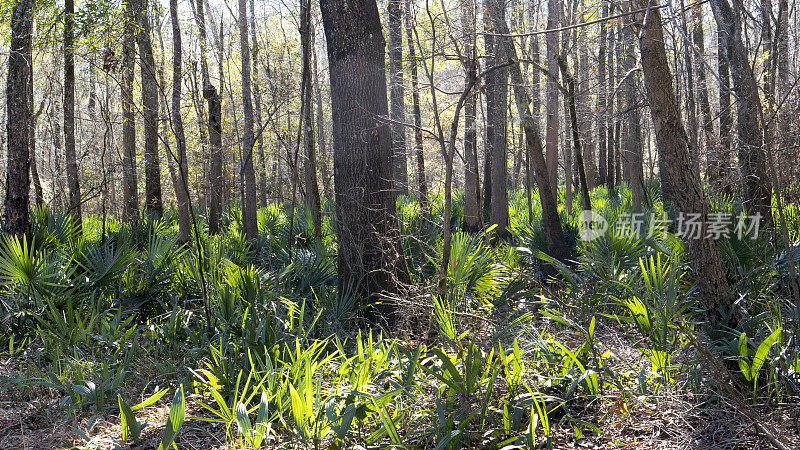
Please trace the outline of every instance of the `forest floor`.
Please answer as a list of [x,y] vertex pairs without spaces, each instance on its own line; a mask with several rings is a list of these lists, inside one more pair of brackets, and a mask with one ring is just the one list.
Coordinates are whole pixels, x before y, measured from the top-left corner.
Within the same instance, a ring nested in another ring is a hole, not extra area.
[[[649,367],[650,362],[631,346],[625,330],[620,327],[605,327],[597,332],[597,340],[607,349],[613,349],[615,355],[612,370],[628,374],[620,378],[629,380],[627,399],[618,391],[607,390],[595,400],[581,408],[579,419],[598,427],[600,434],[584,428],[584,438],[576,440],[574,430],[568,423],[553,426],[552,447],[558,449],[743,449],[753,450],[776,448],[760,430],[728,402],[704,403],[699,399],[693,399],[675,383],[655,394],[632,396],[636,389],[638,370]],[[120,418],[116,413],[97,415],[85,411],[70,419],[54,407],[59,398],[42,395],[27,402],[0,400],[0,449],[51,449],[90,448],[105,449],[132,448],[122,445]],[[187,396],[187,418],[180,432],[177,443],[179,449],[227,449],[242,448],[238,441],[227,439],[224,425],[198,420],[198,416],[207,415],[194,398]],[[753,406],[761,421],[773,430],[795,449],[800,448],[800,404],[771,404],[767,406]],[[169,411],[168,395],[155,404],[136,413],[139,420],[147,424],[142,433],[142,449],[157,449]],[[16,359],[0,362],[0,377],[18,373],[26,361]],[[282,447],[279,435],[269,442],[268,448]],[[558,337],[568,342],[572,337],[562,332]],[[547,448],[541,439],[539,448]],[[233,428],[230,435],[237,436]]]

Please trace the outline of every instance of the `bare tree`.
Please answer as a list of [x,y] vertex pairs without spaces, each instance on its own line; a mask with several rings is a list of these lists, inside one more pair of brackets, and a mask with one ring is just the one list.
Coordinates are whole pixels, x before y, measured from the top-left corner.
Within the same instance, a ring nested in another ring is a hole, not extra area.
[[192,222],[188,184],[188,165],[186,147],[186,141],[181,110],[182,76],[182,43],[178,12],[177,0],[170,0],[170,13],[172,29],[173,51],[173,71],[171,109],[172,127],[176,142],[176,159],[178,172],[174,179],[177,204],[179,232],[180,240],[185,243],[190,242]]
[[313,220],[315,237],[319,242],[322,238],[322,224],[319,189],[317,178],[317,162],[314,138],[313,106],[312,99],[313,92],[311,59],[313,50],[311,36],[311,0],[301,0],[301,20],[300,27],[303,64],[301,87],[303,117],[302,122],[302,133],[306,160],[304,173],[305,183],[305,200],[311,209]]
[[404,77],[403,73],[402,20],[403,0],[389,0],[387,8],[388,12],[389,58],[390,99],[392,124],[393,166],[395,189],[397,193],[408,194],[408,173],[406,152],[405,123]]
[[[477,92],[471,89],[467,95],[464,107],[464,174],[465,180],[464,203],[464,220],[463,227],[466,232],[477,232],[482,226],[482,217],[480,203],[480,189],[477,144],[476,112],[477,100]],[[465,73],[465,80],[468,85],[477,83],[477,51],[475,43],[476,17],[475,12],[476,8],[474,0],[463,0],[461,4],[462,11],[463,45],[463,62]]]

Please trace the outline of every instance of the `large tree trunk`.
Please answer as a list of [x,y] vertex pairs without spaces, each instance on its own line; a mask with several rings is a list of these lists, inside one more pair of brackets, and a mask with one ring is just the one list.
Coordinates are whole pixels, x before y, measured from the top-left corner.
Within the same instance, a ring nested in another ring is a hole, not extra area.
[[403,26],[402,19],[403,0],[389,0],[388,5],[389,62],[390,91],[391,105],[393,160],[393,175],[395,190],[397,194],[408,194],[408,173],[406,151],[405,122],[405,110],[403,64],[402,35]]
[[742,41],[740,26],[733,10],[726,0],[710,0],[715,19],[720,27],[720,34],[727,51],[727,58],[733,80],[733,88],[737,98],[737,129],[739,141],[738,157],[744,181],[746,202],[748,207],[752,212],[760,214],[766,226],[772,226],[771,203],[771,186],[767,176],[765,159],[762,148],[763,138],[760,116],[761,106],[757,84],[750,66],[747,51]]
[[[465,179],[464,206],[464,222],[462,227],[465,231],[473,233],[481,229],[482,225],[482,217],[480,203],[480,189],[477,147],[476,113],[477,97],[477,91],[473,89],[468,94],[464,107],[464,175]],[[477,55],[475,43],[476,18],[474,0],[466,0],[461,3],[462,11],[462,25],[464,32],[464,59],[465,81],[468,85],[477,83]]]
[[64,21],[65,19],[64,39],[64,142],[69,199],[69,211],[78,230],[82,230],[81,197],[75,145],[75,113],[74,109],[75,95],[74,53],[74,0],[65,0]]
[[[505,159],[507,139],[506,127],[508,94],[508,70],[504,68],[489,72],[485,78],[486,120],[486,128],[484,146],[484,180],[483,213],[491,217],[494,193],[499,190],[493,186],[501,180],[494,180],[494,175],[499,172],[494,169],[494,164],[501,164],[505,171],[506,161],[494,161],[495,156],[502,154]],[[500,20],[505,24],[505,10],[498,0],[486,0],[484,4],[484,28],[487,33],[484,37],[487,67],[499,66],[503,58],[495,33],[495,20]]]
[[171,114],[172,120],[172,126],[176,141],[176,155],[178,172],[175,178],[175,191],[177,202],[179,237],[182,243],[188,243],[191,239],[191,223],[190,202],[188,186],[188,166],[185,136],[181,110],[182,74],[182,42],[178,14],[177,0],[170,0],[170,12],[172,29],[173,53],[172,108]]
[[[490,223],[497,226],[495,233],[500,239],[506,239],[511,236],[507,229],[509,221],[507,194],[507,133],[508,85],[508,69],[501,68],[486,75],[486,93],[487,133],[486,138],[489,145],[487,152],[491,154],[491,200],[489,205],[490,217]],[[498,30],[498,23],[507,28],[505,21],[505,5],[499,0],[485,0],[485,20],[489,20],[493,30]],[[487,63],[489,67],[502,65],[507,59],[500,38],[487,36],[483,37],[487,42],[487,51],[490,44],[493,52]]]
[[249,43],[248,28],[247,0],[239,0],[238,5],[239,19],[241,68],[243,107],[242,105],[244,123],[240,143],[241,153],[243,158],[242,165],[242,171],[244,178],[244,188],[242,214],[245,234],[250,241],[256,239],[258,233],[257,214],[256,181],[252,154],[254,145],[253,114],[251,87],[250,47]]
[[[687,145],[687,138],[682,125],[667,59],[660,12],[659,8],[650,8],[640,39],[640,50],[646,90],[653,120],[660,157],[659,161],[663,195],[666,200],[673,203],[685,214],[702,214],[702,220],[706,221],[709,207],[702,189],[698,174],[693,170]],[[733,300],[729,295],[729,288],[715,243],[705,236],[705,229],[698,239],[688,239],[689,252],[695,270],[697,283],[706,313],[713,322],[719,322],[733,305]],[[646,0],[638,0],[637,8],[646,8]],[[641,22],[644,18],[644,13],[638,13],[637,17]]]
[[312,76],[311,57],[313,49],[313,44],[311,40],[311,0],[301,0],[301,20],[300,29],[303,58],[301,89],[303,105],[302,133],[306,160],[304,173],[305,183],[305,200],[311,209],[313,220],[315,237],[319,242],[322,238],[322,224],[319,188],[317,178],[317,162],[315,150],[312,94]]
[[[553,191],[542,147],[538,126],[528,106],[531,102],[525,87],[515,48],[510,38],[499,38],[500,49],[505,55],[506,61],[515,61],[509,68],[517,110],[526,139],[526,144],[534,171],[542,209],[542,223],[545,233],[547,253],[551,256],[562,261],[566,260],[568,253]],[[495,18],[495,28],[499,34],[508,34],[508,29],[505,21]]]
[[28,85],[32,70],[31,47],[33,16],[33,0],[18,0],[14,5],[11,18],[11,40],[8,61],[8,74],[6,91],[7,111],[6,129],[7,133],[7,166],[6,189],[4,204],[4,212],[3,229],[7,234],[21,237],[30,231],[29,202],[30,179],[29,174],[31,112]]
[[123,188],[123,219],[130,224],[139,220],[138,201],[138,194],[136,162],[136,137],[134,91],[134,73],[136,16],[132,4],[125,4],[122,70],[122,81],[121,90],[123,117],[122,144],[123,150],[122,160]]
[[320,4],[326,36],[330,75],[333,119],[335,196],[338,237],[338,274],[339,292],[343,295],[352,286],[375,307],[366,311],[367,318],[373,321],[385,320],[391,324],[396,320],[396,306],[384,297],[382,303],[374,304],[385,295],[391,296],[398,293],[401,285],[410,281],[400,245],[392,184],[392,152],[390,127],[380,123],[380,118],[388,115],[385,69],[385,45],[376,0],[321,0]]
[[[546,48],[547,67],[549,74],[546,84],[546,131],[545,135],[546,157],[547,167],[553,192],[557,197],[558,186],[559,134],[559,123],[560,119],[559,112],[560,105],[559,98],[558,73],[559,32],[551,31],[545,36]],[[554,30],[560,26],[560,19],[562,12],[562,5],[560,0],[548,0],[547,30]]]
[[145,163],[145,201],[144,210],[160,217],[163,213],[160,164],[158,152],[159,143],[158,138],[159,91],[151,38],[151,28],[149,14],[148,0],[136,0],[137,23],[139,27],[136,38],[140,54],[140,69],[142,88],[142,111],[145,133],[144,157]]
[[406,33],[411,73],[412,103],[414,122],[414,143],[416,163],[417,180],[421,209],[425,212],[428,208],[428,194],[424,158],[424,151],[422,133],[422,126],[419,87],[417,65],[414,43],[412,36],[413,29],[412,6],[412,0],[406,0]]

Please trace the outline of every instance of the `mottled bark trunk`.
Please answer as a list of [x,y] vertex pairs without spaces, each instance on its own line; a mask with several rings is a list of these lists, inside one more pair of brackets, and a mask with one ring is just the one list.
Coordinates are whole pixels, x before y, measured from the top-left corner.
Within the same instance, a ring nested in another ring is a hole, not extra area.
[[311,57],[313,49],[313,44],[311,38],[311,5],[310,0],[301,0],[301,20],[300,29],[303,58],[302,79],[301,84],[303,119],[303,139],[305,158],[304,176],[305,180],[305,200],[312,212],[315,238],[320,242],[322,238],[322,224],[319,188],[317,178],[317,165],[314,130],[312,94],[312,76]]
[[[507,189],[507,133],[506,129],[508,102],[508,70],[503,68],[493,71],[487,75],[487,92],[489,84],[489,78],[494,77],[493,99],[491,103],[487,100],[487,107],[488,121],[499,120],[494,126],[494,138],[491,147],[492,160],[491,173],[492,184],[491,190],[490,223],[496,226],[495,235],[501,239],[510,239],[510,233],[507,229],[509,224],[509,217]],[[505,16],[505,6],[502,0],[486,0],[489,16],[495,25],[494,29],[498,31],[498,24],[502,23],[503,29],[507,28]],[[503,38],[497,37],[494,43],[494,59],[490,65],[500,65],[507,61],[508,57],[504,50]]]
[[[250,22],[249,26],[251,41],[252,69],[252,78],[253,82],[252,87],[255,121],[255,125],[257,132],[256,140],[258,160],[258,192],[259,204],[262,208],[267,206],[267,166],[264,146],[263,131],[262,106],[260,87],[259,65],[260,51],[256,27],[255,16],[255,0],[250,0]],[[313,135],[311,138],[313,143]]]
[[393,179],[396,193],[408,195],[408,177],[406,139],[403,59],[402,18],[403,0],[389,0],[388,5],[389,62],[389,66],[392,130],[393,164]]
[[251,57],[248,30],[248,23],[247,0],[238,0],[240,50],[241,60],[243,127],[240,142],[240,146],[242,157],[242,174],[244,179],[243,204],[242,211],[245,234],[249,240],[254,240],[258,236],[256,181],[253,159],[254,135],[251,70]]
[[[464,174],[465,179],[464,206],[464,222],[462,227],[465,231],[474,233],[482,228],[482,219],[480,203],[480,190],[477,145],[476,115],[477,95],[476,90],[470,90],[464,105]],[[463,46],[465,78],[466,84],[474,84],[477,80],[477,58],[475,42],[476,21],[475,6],[474,0],[466,0],[461,3],[462,13],[462,27],[464,31],[464,42]]]
[[[521,125],[525,133],[526,143],[534,171],[542,209],[542,224],[545,234],[547,253],[554,258],[565,261],[568,255],[554,193],[550,183],[550,179],[542,147],[538,126],[528,106],[531,102],[525,87],[515,48],[510,38],[498,38],[501,49],[508,61],[516,61],[509,68],[513,89],[515,101]],[[508,34],[507,24],[497,18],[495,22],[495,27],[500,34]]]
[[[547,168],[553,193],[557,197],[558,186],[559,134],[559,124],[560,120],[559,111],[560,106],[559,97],[558,74],[559,32],[550,32],[545,35],[547,66],[549,74],[546,84],[546,125],[545,140]],[[560,0],[548,0],[547,30],[554,30],[560,26],[562,4]]]
[[727,50],[727,57],[733,80],[733,88],[737,98],[737,132],[739,141],[738,157],[744,181],[746,202],[748,207],[752,212],[761,214],[764,226],[772,226],[771,203],[771,184],[767,176],[765,159],[762,147],[764,142],[760,115],[761,107],[757,84],[750,66],[747,50],[742,41],[741,32],[738,21],[733,10],[726,0],[712,0],[711,3],[717,23],[721,25],[721,35]]
[[[607,150],[606,104],[606,61],[607,25],[605,20],[600,25],[598,54],[597,71],[597,82],[598,88],[596,112],[596,120],[598,133],[599,167],[598,185],[605,185],[607,176]],[[601,17],[608,17],[608,4],[603,2]]]
[[31,45],[33,17],[33,0],[18,0],[14,5],[11,18],[11,35],[6,92],[7,165],[6,188],[4,203],[4,212],[3,229],[6,234],[15,235],[20,238],[30,232],[29,201],[30,180],[29,175],[30,137],[31,114],[28,84],[31,76]]
[[135,55],[136,15],[132,4],[125,4],[124,17],[124,30],[122,56],[122,78],[121,93],[123,116],[122,145],[123,211],[123,219],[129,223],[137,222],[139,218],[136,158],[136,136],[134,94],[134,63]]
[[[704,152],[706,160],[706,172],[709,178],[712,171],[712,167],[716,167],[717,162],[711,163],[712,155],[716,155],[717,143],[717,139],[714,128],[714,118],[712,114],[709,99],[705,65],[704,61],[705,55],[705,42],[702,18],[702,5],[696,5],[692,7],[692,21],[693,25],[692,30],[694,47],[697,53],[695,68],[697,93],[700,109],[703,134],[705,139],[705,150]],[[703,159],[702,154],[700,159]]]
[[628,132],[626,143],[622,151],[623,164],[628,168],[632,200],[632,207],[634,213],[642,213],[642,203],[645,196],[643,175],[642,133],[638,94],[638,73],[630,73],[636,63],[635,46],[635,36],[630,15],[626,20],[626,24],[624,28],[625,48],[623,65],[628,76],[625,82],[624,91],[625,106],[627,110]]
[[320,4],[326,36],[330,75],[333,118],[334,167],[338,245],[338,274],[339,292],[343,294],[355,285],[359,295],[372,307],[364,311],[368,319],[376,322],[385,320],[391,325],[397,321],[396,304],[387,298],[398,294],[402,285],[410,280],[400,244],[392,184],[392,152],[390,127],[385,124],[376,126],[388,113],[385,64],[385,45],[376,0],[322,0]]
[[413,31],[412,8],[412,0],[406,0],[406,34],[410,67],[414,129],[414,151],[416,162],[417,183],[419,192],[419,199],[422,211],[428,211],[428,193],[424,157],[424,151],[422,133],[421,129],[422,125],[417,63],[414,42],[412,38]]
[[159,91],[151,38],[151,28],[149,14],[148,0],[136,0],[135,5],[137,17],[138,30],[136,38],[140,56],[140,70],[142,89],[142,112],[145,134],[144,156],[145,168],[145,201],[144,210],[159,217],[163,214],[160,163],[158,152],[159,143],[158,138]]
[[[675,204],[684,214],[699,213],[705,221],[709,208],[698,175],[692,168],[687,143],[687,138],[683,128],[666,55],[660,10],[651,7],[639,41],[645,85],[654,125],[660,156],[659,160],[663,194],[666,200]],[[688,239],[689,253],[695,269],[697,286],[707,315],[713,322],[719,322],[733,305],[722,264],[714,241],[706,237],[704,229],[700,239]],[[636,8],[646,8],[644,1],[639,0]],[[639,13],[636,18],[641,22],[645,13]]]
[[181,111],[182,73],[182,42],[178,14],[177,0],[170,0],[170,13],[172,30],[173,52],[173,71],[171,109],[172,126],[176,142],[177,173],[175,177],[175,191],[177,202],[179,233],[180,242],[187,243],[191,241],[191,225],[190,202],[188,186],[188,166],[185,135]]

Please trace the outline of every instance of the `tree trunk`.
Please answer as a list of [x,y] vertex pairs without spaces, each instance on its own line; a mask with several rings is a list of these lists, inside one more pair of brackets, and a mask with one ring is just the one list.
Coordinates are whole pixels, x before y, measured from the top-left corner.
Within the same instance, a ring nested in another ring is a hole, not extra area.
[[[557,201],[558,186],[559,134],[559,123],[560,119],[559,112],[560,105],[559,98],[558,73],[559,32],[552,31],[545,36],[547,65],[549,75],[546,82],[546,131],[545,135],[546,157],[547,166],[550,179],[550,183]],[[554,30],[560,26],[560,19],[562,12],[562,4],[560,0],[548,0],[547,30]]]
[[[324,107],[322,99],[322,90],[319,83],[318,60],[316,52],[312,49],[312,53],[314,64],[314,85],[316,109],[316,124],[318,148],[318,161],[321,168],[320,173],[322,180],[323,190],[323,194],[326,199],[332,199],[332,193],[330,176],[328,168],[327,146],[324,113]],[[315,41],[314,37],[314,27],[311,23],[312,41]]]
[[29,106],[31,112],[30,125],[30,171],[34,186],[35,204],[39,206],[44,204],[43,189],[38,169],[36,154],[36,131],[38,118],[43,110],[44,104],[44,98],[37,111],[34,113],[34,87],[33,72],[31,69],[28,82],[29,98],[30,103]]
[[731,104],[730,73],[724,27],[722,23],[717,23],[717,58],[719,78],[719,134],[718,143],[713,154],[713,168],[709,176],[710,182],[721,181],[723,193],[731,193],[731,182],[725,179],[730,177],[731,165],[731,131],[732,127]]
[[[615,69],[614,62],[616,41],[615,36],[615,26],[611,24],[608,30],[608,43],[606,57],[607,67],[606,71],[607,79],[607,84],[605,88],[607,95],[606,109],[605,113],[607,130],[606,135],[606,150],[607,154],[606,169],[606,182],[610,191],[616,185],[615,174],[615,131],[614,120],[615,122],[614,106],[615,94]],[[614,12],[610,8],[609,13]]]
[[158,152],[159,143],[158,138],[159,90],[157,82],[155,64],[151,39],[151,28],[149,14],[148,0],[136,0],[135,5],[139,29],[136,35],[136,39],[140,54],[140,69],[142,88],[142,110],[145,132],[144,158],[145,162],[145,201],[144,210],[159,217],[163,214],[163,205],[161,183],[160,162]]
[[6,234],[15,235],[20,238],[30,231],[29,202],[30,181],[29,177],[30,137],[31,112],[28,85],[32,72],[31,46],[33,18],[33,0],[17,0],[13,8],[11,19],[11,38],[8,62],[8,74],[6,91],[7,135],[7,169],[3,229]]
[[136,162],[136,137],[134,91],[134,72],[136,15],[132,4],[125,4],[124,19],[124,26],[121,94],[122,100],[123,120],[122,143],[123,150],[122,161],[123,183],[123,219],[129,223],[137,222],[139,218],[138,201],[138,194]]
[[681,16],[681,24],[683,36],[689,41],[684,40],[684,63],[686,72],[687,118],[687,125],[689,137],[688,143],[692,160],[692,166],[699,176],[700,172],[700,161],[701,157],[699,149],[698,128],[696,109],[695,84],[694,73],[693,50],[693,34],[689,33],[686,16],[688,12],[685,7],[685,0],[680,0]]
[[259,58],[260,54],[255,23],[255,4],[254,0],[250,0],[250,34],[252,41],[251,47],[253,80],[252,89],[255,118],[255,126],[258,131],[257,136],[258,172],[258,188],[259,204],[262,208],[267,206],[267,169],[263,135],[263,126],[261,100],[259,69]]
[[176,141],[176,159],[178,172],[175,178],[175,191],[177,202],[179,233],[180,242],[187,243],[191,241],[191,225],[190,202],[188,186],[188,166],[185,136],[181,111],[182,71],[182,41],[178,13],[177,0],[170,0],[170,13],[172,29],[173,53],[172,108],[171,114],[172,120],[172,126]]
[[[489,72],[485,78],[486,118],[486,128],[484,148],[484,182],[483,209],[484,215],[491,215],[494,193],[500,191],[493,186],[501,181],[494,179],[495,174],[500,172],[494,169],[494,164],[500,164],[505,171],[505,161],[495,161],[495,157],[501,153],[505,159],[506,145],[506,127],[508,87],[508,70],[504,68]],[[484,27],[487,34],[484,37],[485,49],[487,57],[486,66],[491,67],[499,65],[502,60],[501,50],[495,36],[495,19],[500,20],[505,24],[505,9],[497,0],[486,0],[484,4]]]
[[209,212],[208,225],[210,234],[217,234],[220,230],[220,222],[223,199],[222,195],[224,179],[222,174],[223,170],[221,132],[221,96],[217,91],[210,79],[206,54],[208,49],[204,9],[204,0],[197,0],[196,5],[196,21],[199,31],[199,40],[201,52],[201,70],[203,78],[203,96],[206,100],[208,105],[208,121],[207,126],[209,141],[209,177],[208,206]]
[[[692,169],[686,135],[683,129],[667,60],[660,12],[659,8],[650,8],[639,42],[645,85],[655,130],[660,156],[659,160],[663,194],[666,200],[674,203],[684,214],[699,213],[706,220],[709,207],[703,192],[698,174]],[[721,261],[714,241],[705,236],[705,229],[700,239],[689,239],[689,253],[694,266],[700,295],[707,314],[714,323],[718,323],[733,305]],[[645,0],[639,0],[636,6],[641,9],[646,7]],[[637,17],[641,22],[645,13],[637,13]]]
[[712,167],[716,167],[717,162],[711,162],[712,155],[716,155],[717,141],[714,126],[714,118],[711,111],[709,99],[706,74],[706,70],[704,62],[705,49],[704,38],[704,33],[702,21],[702,5],[696,5],[692,7],[692,20],[693,26],[692,30],[694,46],[698,54],[695,66],[697,77],[697,93],[700,107],[703,133],[705,137],[705,154],[707,159],[706,168],[706,172],[710,174],[712,171]]
[[721,26],[720,35],[727,50],[727,58],[733,79],[733,88],[737,98],[737,129],[740,142],[738,156],[744,181],[746,202],[749,209],[755,213],[759,213],[765,226],[771,227],[773,222],[771,212],[771,186],[767,176],[765,160],[762,147],[764,142],[760,117],[761,107],[757,84],[751,69],[746,48],[742,41],[739,22],[727,0],[710,0],[716,21]]
[[244,125],[240,141],[240,148],[243,159],[242,164],[242,172],[244,179],[244,190],[242,211],[245,234],[248,240],[255,240],[258,234],[257,215],[256,181],[252,154],[254,145],[253,114],[251,87],[251,73],[250,60],[251,56],[249,43],[248,28],[247,0],[238,0],[241,65],[243,112]]
[[406,33],[411,73],[412,103],[414,120],[414,142],[416,162],[417,180],[420,205],[423,212],[428,210],[428,194],[424,158],[424,151],[422,133],[421,129],[422,125],[418,77],[417,64],[414,43],[412,36],[413,27],[412,8],[412,0],[406,0]]
[[[466,232],[475,233],[482,228],[482,217],[480,203],[480,189],[477,144],[476,115],[477,93],[473,88],[468,94],[464,107],[464,175],[465,179],[464,206],[464,222],[462,227]],[[475,0],[466,0],[461,3],[462,11],[462,25],[464,32],[464,44],[463,49],[464,59],[465,81],[468,85],[477,83],[477,58],[475,42],[476,19],[475,14]]]
[[[496,226],[495,235],[500,239],[506,240],[510,238],[510,233],[507,229],[509,224],[509,214],[507,192],[507,140],[506,121],[508,105],[508,71],[505,67],[487,74],[487,106],[488,121],[499,119],[493,128],[494,138],[491,147],[492,160],[491,171],[492,186],[491,191],[490,222]],[[495,24],[494,29],[498,31],[498,23],[502,24],[503,30],[507,28],[505,16],[505,6],[502,0],[486,0],[488,14]],[[502,38],[494,38],[494,57],[491,65],[500,65],[509,60],[507,54],[504,50],[504,46],[510,44],[501,42]],[[489,86],[494,86],[493,93],[489,94]],[[488,100],[492,96],[492,102]]]
[[[545,233],[547,252],[550,256],[562,261],[566,260],[568,253],[553,191],[542,147],[538,128],[535,120],[528,106],[531,102],[525,87],[515,48],[510,38],[499,38],[499,44],[503,46],[500,50],[506,55],[506,60],[514,62],[509,68],[517,109],[521,124],[525,133],[527,146],[537,183],[542,210],[542,223]],[[494,25],[499,34],[508,34],[506,22],[497,18]]]
[[311,5],[310,0],[301,0],[301,20],[300,29],[302,50],[303,54],[302,83],[301,89],[303,105],[303,140],[306,159],[305,164],[305,200],[311,209],[313,220],[315,238],[321,242],[322,236],[322,224],[319,188],[317,180],[317,165],[315,149],[312,95],[312,79],[311,56],[313,50],[311,38]]
[[402,19],[403,0],[389,0],[388,5],[389,63],[390,93],[391,105],[393,161],[393,177],[396,194],[408,195],[408,173],[406,152],[404,89],[402,37],[403,24]]
[[332,98],[336,215],[339,245],[338,252],[338,275],[339,291],[342,295],[352,287],[373,306],[364,313],[371,321],[386,320],[391,326],[396,320],[396,306],[387,298],[397,294],[401,285],[410,281],[399,240],[397,219],[395,215],[395,197],[392,190],[392,152],[390,127],[380,123],[380,118],[388,116],[385,63],[385,45],[376,0],[321,0],[320,4],[327,43]]
[[561,69],[562,77],[567,85],[567,92],[568,110],[571,128],[573,147],[574,145],[575,158],[579,181],[581,198],[581,205],[583,210],[592,210],[591,201],[586,176],[585,166],[581,141],[579,131],[575,97],[575,82],[573,77],[569,74],[566,62],[561,59],[559,64]]
[[64,20],[65,24],[64,35],[64,142],[69,199],[69,212],[78,231],[82,231],[81,197],[75,145],[75,113],[74,108],[75,96],[74,50],[74,0],[65,0]]
[[[632,208],[634,213],[641,213],[644,193],[642,141],[641,122],[637,94],[638,90],[638,74],[630,73],[626,79],[624,89],[625,106],[627,110],[628,130],[628,136],[625,147],[622,151],[623,164],[628,168],[632,201]],[[632,71],[636,62],[635,47],[635,37],[630,16],[628,16],[624,29],[625,47],[623,64],[626,74]]]
[[[596,110],[597,120],[596,118],[598,132],[599,170],[598,185],[605,185],[607,176],[607,165],[606,108],[606,58],[607,26],[606,21],[600,22],[598,57],[597,70],[598,84],[597,105]],[[602,17],[608,17],[608,4],[604,2],[602,8]]]
[[595,157],[595,146],[593,137],[591,134],[591,122],[588,118],[592,115],[588,103],[591,83],[589,79],[590,68],[589,65],[589,52],[587,46],[587,37],[584,33],[578,40],[579,50],[579,57],[577,75],[578,80],[577,82],[576,107],[578,108],[581,136],[583,137],[582,146],[584,153],[583,157],[584,161],[588,188],[592,189],[597,186],[598,178],[598,172],[597,163]]

